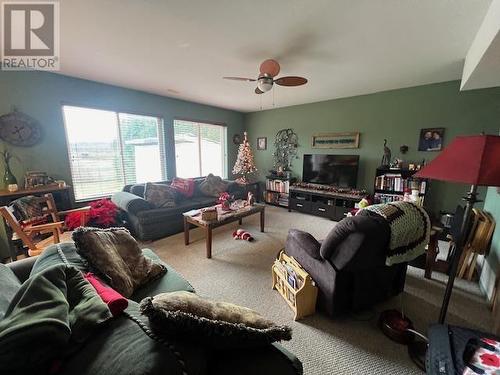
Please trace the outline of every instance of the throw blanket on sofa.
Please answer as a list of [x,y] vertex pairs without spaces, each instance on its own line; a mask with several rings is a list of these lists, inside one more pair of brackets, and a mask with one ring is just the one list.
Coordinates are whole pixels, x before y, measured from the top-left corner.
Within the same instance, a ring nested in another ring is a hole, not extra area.
[[390,266],[394,264],[408,262],[414,259],[424,253],[430,239],[430,230],[431,228],[429,216],[423,208],[409,202],[398,201],[384,204],[378,204],[367,207],[359,212],[363,216],[363,211],[367,211],[375,213],[383,217],[389,224],[391,231],[389,249],[386,260],[386,265]]
[[0,366],[2,374],[34,374],[47,373],[54,360],[60,359],[65,355],[77,350],[95,330],[99,325],[112,317],[111,312],[93,288],[83,277],[82,273],[78,269],[61,264],[50,267],[27,280],[13,298],[4,317],[0,322]]

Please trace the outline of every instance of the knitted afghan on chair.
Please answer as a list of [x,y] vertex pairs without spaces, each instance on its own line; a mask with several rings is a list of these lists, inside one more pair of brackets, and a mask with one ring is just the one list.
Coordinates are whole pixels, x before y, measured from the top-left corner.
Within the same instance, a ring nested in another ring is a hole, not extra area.
[[359,211],[357,215],[368,215],[372,212],[382,216],[389,224],[391,231],[390,242],[385,265],[390,266],[394,264],[408,262],[414,259],[424,253],[430,239],[430,231],[431,227],[429,217],[425,210],[421,207],[409,202],[400,201],[383,204],[378,204],[369,206],[364,209]]

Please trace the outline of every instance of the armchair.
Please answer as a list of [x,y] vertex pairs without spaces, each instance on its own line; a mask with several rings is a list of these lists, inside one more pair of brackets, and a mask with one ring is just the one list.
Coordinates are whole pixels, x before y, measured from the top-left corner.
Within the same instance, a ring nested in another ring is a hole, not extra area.
[[40,224],[25,224],[14,215],[13,208],[6,206],[0,207],[0,214],[3,218],[12,232],[12,236],[22,241],[23,245],[28,248],[28,256],[34,256],[39,255],[47,246],[61,242],[61,236],[64,231],[64,223],[63,219],[67,214],[75,212],[82,212],[81,219],[81,224],[85,225],[90,207],[85,207],[63,211],[58,211],[52,194],[45,194],[44,196],[36,198],[37,202],[41,207],[42,216],[50,216],[52,222]]
[[311,234],[295,229],[291,229],[288,234],[285,246],[285,250],[287,254],[294,257],[311,276],[318,286],[318,307],[332,317],[346,312],[361,310],[395,295],[403,291],[406,275],[407,263],[401,263],[386,267],[386,251],[388,247],[390,238],[390,228],[388,224],[380,215],[365,215],[345,218],[334,227],[323,241],[317,241]]

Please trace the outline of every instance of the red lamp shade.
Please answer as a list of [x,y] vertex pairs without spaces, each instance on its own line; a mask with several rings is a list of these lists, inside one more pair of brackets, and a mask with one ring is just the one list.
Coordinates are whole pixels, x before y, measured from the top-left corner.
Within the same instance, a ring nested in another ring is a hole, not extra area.
[[415,174],[415,177],[425,178],[463,183],[481,186],[500,186],[500,136],[490,135],[480,135],[476,136],[460,136],[455,138],[437,157]]

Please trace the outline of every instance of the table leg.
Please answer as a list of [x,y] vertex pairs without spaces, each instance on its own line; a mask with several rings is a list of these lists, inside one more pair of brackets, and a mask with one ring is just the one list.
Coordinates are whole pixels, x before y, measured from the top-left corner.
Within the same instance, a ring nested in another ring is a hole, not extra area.
[[212,256],[212,228],[208,226],[207,228],[206,226],[206,256],[207,258],[211,258]]
[[186,247],[189,243],[189,224],[186,218],[186,217],[183,218],[184,222],[184,240]]
[[265,210],[262,210],[260,213],[260,231],[263,232],[264,232],[265,220]]
[[437,250],[438,246],[438,238],[437,234],[433,234],[435,235],[431,235],[430,242],[429,241],[426,257],[426,261],[425,272],[424,277],[428,279],[432,279],[432,270],[435,263],[438,252]]

